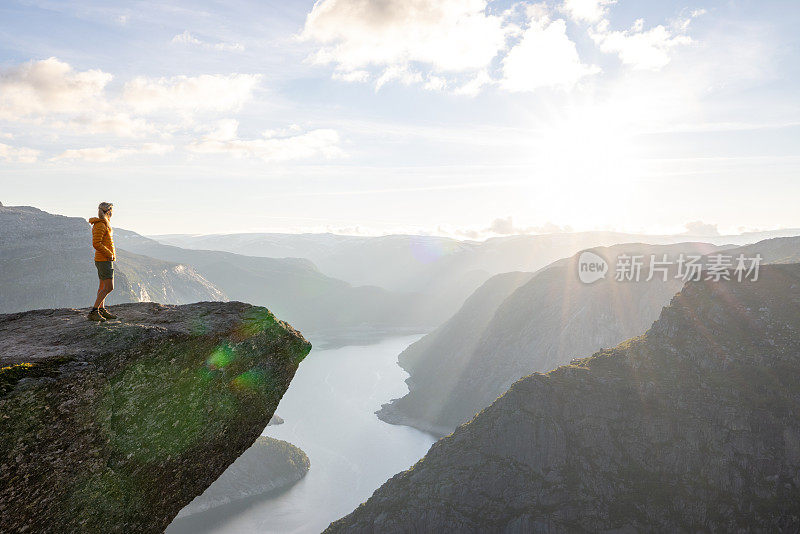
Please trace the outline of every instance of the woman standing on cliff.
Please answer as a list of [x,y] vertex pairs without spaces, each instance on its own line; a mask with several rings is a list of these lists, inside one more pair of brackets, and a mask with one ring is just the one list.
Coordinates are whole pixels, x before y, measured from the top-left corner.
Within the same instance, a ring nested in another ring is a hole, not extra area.
[[116,259],[113,238],[113,230],[110,224],[110,219],[112,215],[113,203],[101,202],[98,208],[98,217],[89,219],[89,222],[92,226],[92,243],[95,250],[95,263],[100,281],[95,303],[88,316],[89,320],[103,322],[109,319],[116,319],[117,317],[109,312],[104,306],[105,297],[113,290],[113,263]]

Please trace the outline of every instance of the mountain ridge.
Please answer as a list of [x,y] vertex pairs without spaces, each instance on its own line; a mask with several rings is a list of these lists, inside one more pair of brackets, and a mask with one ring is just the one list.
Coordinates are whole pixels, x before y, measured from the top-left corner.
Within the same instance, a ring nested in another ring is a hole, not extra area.
[[[405,350],[397,360],[410,375],[408,379],[409,393],[384,405],[377,413],[382,420],[395,424],[406,424],[444,436],[489,404],[519,378],[535,371],[545,372],[580,354],[611,346],[647,329],[663,307],[682,286],[682,281],[673,277],[674,265],[667,281],[616,282],[612,273],[593,284],[584,284],[577,278],[577,255],[559,260],[507,287],[485,286],[482,292],[495,293],[493,303],[485,299],[467,303],[453,319]],[[680,243],[669,245],[651,245],[639,243],[626,243],[609,247],[596,247],[590,250],[608,258],[621,253],[675,257],[683,253],[703,254],[721,249],[713,245],[701,243]],[[495,285],[503,280],[493,279]]]
[[800,528],[800,408],[800,264],[764,265],[757,281],[688,282],[646,333],[549,372],[525,376],[469,422],[435,444],[424,458],[409,470],[394,476],[351,514],[331,524],[326,532],[487,531],[521,532],[584,531],[614,532],[643,531],[791,531]]

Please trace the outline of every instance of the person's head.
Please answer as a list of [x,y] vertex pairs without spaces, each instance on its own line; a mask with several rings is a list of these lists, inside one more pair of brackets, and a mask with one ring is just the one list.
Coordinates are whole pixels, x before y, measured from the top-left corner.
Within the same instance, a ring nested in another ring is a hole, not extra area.
[[101,202],[98,207],[98,218],[109,220],[112,215],[113,204],[108,202]]

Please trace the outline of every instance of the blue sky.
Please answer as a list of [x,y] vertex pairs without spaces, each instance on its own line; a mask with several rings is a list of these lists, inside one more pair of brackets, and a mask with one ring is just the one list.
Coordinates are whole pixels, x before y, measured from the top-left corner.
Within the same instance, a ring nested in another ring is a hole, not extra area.
[[540,232],[563,228],[680,233],[687,222],[702,220],[723,232],[800,226],[800,100],[799,4],[795,1],[752,2],[562,0],[547,3],[473,0],[322,0],[314,2],[122,2],[2,2],[0,11],[0,202],[33,205],[53,212],[89,217],[101,199],[116,203],[115,224],[146,233],[203,233],[253,231],[330,231],[350,233],[428,233],[477,238],[508,232]]

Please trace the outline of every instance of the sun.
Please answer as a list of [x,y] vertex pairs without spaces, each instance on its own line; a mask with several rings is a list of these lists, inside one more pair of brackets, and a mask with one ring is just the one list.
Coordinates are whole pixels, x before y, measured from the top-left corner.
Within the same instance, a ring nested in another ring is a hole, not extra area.
[[564,109],[547,121],[537,124],[535,140],[528,159],[530,167],[530,190],[537,210],[549,211],[548,218],[576,228],[595,228],[627,224],[632,221],[623,221],[627,205],[635,200],[641,187],[639,181],[642,171],[633,129],[626,125],[625,115],[607,106],[577,105]]

